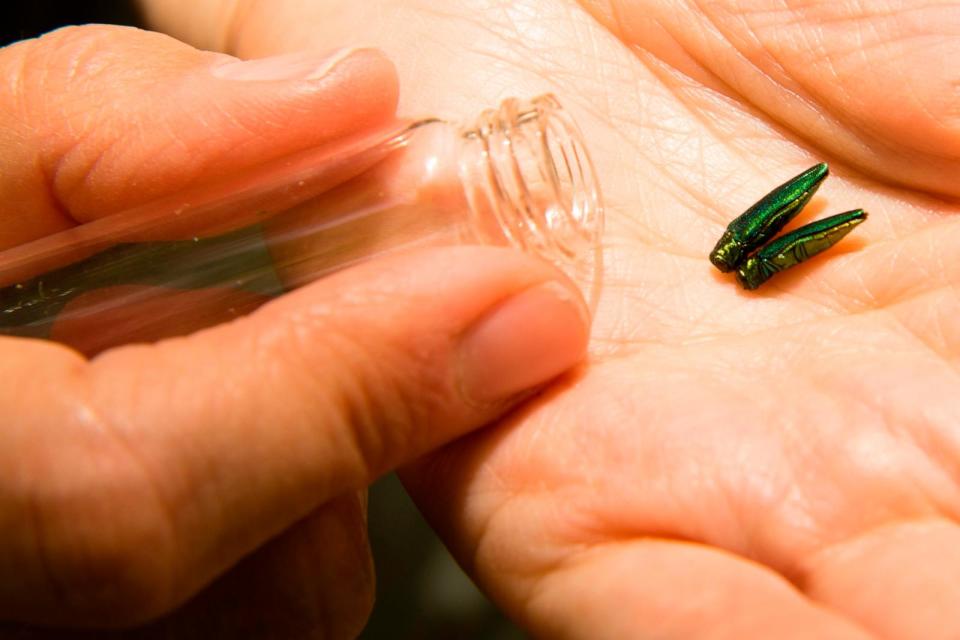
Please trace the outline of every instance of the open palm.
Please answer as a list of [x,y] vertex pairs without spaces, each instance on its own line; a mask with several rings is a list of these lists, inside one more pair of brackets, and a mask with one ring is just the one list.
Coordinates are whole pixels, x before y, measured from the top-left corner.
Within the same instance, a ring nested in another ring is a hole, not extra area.
[[[608,201],[604,288],[596,314],[591,362],[499,425],[449,447],[405,474],[409,488],[463,565],[512,616],[545,637],[956,637],[960,632],[960,376],[960,218],[960,96],[955,62],[960,54],[960,4],[950,3],[731,0],[675,3],[666,0],[558,1],[430,0],[308,3],[248,3],[219,44],[246,56],[341,42],[380,45],[397,61],[404,90],[401,112],[465,115],[502,97],[553,90],[577,117],[589,141]],[[800,221],[861,206],[872,218],[838,248],[748,294],[713,269],[705,257],[727,222],[769,189],[821,159],[834,171]]]

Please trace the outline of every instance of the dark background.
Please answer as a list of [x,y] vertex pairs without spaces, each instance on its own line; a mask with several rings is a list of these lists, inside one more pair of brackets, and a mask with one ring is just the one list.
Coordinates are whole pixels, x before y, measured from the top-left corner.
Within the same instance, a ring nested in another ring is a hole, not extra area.
[[134,2],[119,0],[68,0],[48,2],[37,1],[27,2],[12,0],[0,1],[0,46],[14,41],[35,36],[63,25],[80,24],[95,22],[134,25],[140,25],[141,19]]
[[[524,636],[502,616],[467,579],[424,522],[397,479],[392,475],[378,482],[370,491],[370,536],[377,567],[377,602],[372,618],[362,637],[369,640],[390,639],[458,640],[471,638],[481,640],[515,640]],[[142,19],[133,2],[118,0],[79,0],[18,2],[9,0],[0,0],[0,46],[70,24],[107,23],[142,26]]]

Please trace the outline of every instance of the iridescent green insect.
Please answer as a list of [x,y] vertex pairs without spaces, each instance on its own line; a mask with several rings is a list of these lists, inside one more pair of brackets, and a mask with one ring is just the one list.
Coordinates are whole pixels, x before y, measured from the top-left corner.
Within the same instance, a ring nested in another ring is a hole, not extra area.
[[764,246],[755,254],[741,264],[735,276],[742,287],[749,290],[757,288],[775,274],[802,262],[830,248],[867,218],[867,214],[862,208],[828,217],[801,227],[776,239]]
[[738,217],[731,222],[709,256],[712,263],[722,272],[734,271],[748,255],[771,239],[798,214],[814,194],[829,172],[827,164],[821,162],[776,188]]
[[821,162],[776,188],[730,223],[710,255],[711,262],[722,272],[737,270],[736,279],[746,289],[756,289],[772,276],[830,248],[868,217],[862,209],[841,213],[806,225],[775,240],[770,240],[803,209],[829,173],[827,165]]

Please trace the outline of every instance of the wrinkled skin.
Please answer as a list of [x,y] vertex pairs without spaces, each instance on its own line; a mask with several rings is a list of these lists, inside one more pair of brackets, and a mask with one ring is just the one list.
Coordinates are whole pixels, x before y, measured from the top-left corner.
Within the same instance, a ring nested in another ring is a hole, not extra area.
[[[715,637],[948,638],[960,634],[956,603],[960,597],[960,386],[956,372],[960,348],[960,221],[956,218],[960,162],[960,5],[951,3],[725,0],[715,2],[619,1],[366,0],[359,2],[278,0],[240,5],[155,2],[152,19],[175,35],[246,57],[359,42],[383,47],[401,74],[401,114],[465,115],[504,96],[555,91],[576,116],[589,140],[609,204],[605,239],[606,280],[596,312],[590,363],[504,422],[447,448],[406,472],[407,487],[464,567],[510,616],[539,636],[552,638]],[[705,257],[727,222],[770,188],[820,159],[831,163],[833,174],[799,222],[827,213],[863,206],[872,218],[836,249],[772,281],[760,293],[745,293],[713,270]]]
[[[505,247],[460,246],[429,249],[381,258],[305,285],[241,316],[262,301],[226,283],[203,289],[127,285],[100,287],[72,298],[53,324],[53,337],[78,340],[93,358],[57,342],[2,336],[0,343],[0,590],[0,637],[63,637],[41,628],[93,628],[92,637],[104,637],[106,628],[125,628],[138,638],[287,638],[356,637],[366,621],[373,595],[373,569],[365,534],[364,489],[379,476],[494,420],[583,359],[589,340],[589,314],[572,282],[546,262]],[[342,51],[332,57],[312,52],[246,61],[195,48],[160,33],[90,24],[61,30],[0,49],[0,252],[0,274],[10,280],[12,267],[41,273],[50,254],[28,241],[81,251],[90,247],[56,231],[96,217],[97,229],[131,221],[122,211],[174,193],[189,200],[182,190],[278,160],[303,149],[329,154],[346,140],[393,122],[398,86],[393,63],[373,49]],[[196,218],[169,211],[160,226],[136,226],[140,239],[168,238],[213,221],[210,208]],[[25,253],[43,260],[17,261]]]

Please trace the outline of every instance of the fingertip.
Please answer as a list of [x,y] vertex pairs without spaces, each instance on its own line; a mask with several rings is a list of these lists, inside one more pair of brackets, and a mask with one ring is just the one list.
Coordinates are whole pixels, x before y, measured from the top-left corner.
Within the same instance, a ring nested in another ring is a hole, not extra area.
[[[342,92],[345,102],[342,113],[361,123],[371,118],[381,120],[393,114],[398,100],[398,82],[395,66],[385,54],[374,48],[348,47],[325,52],[304,51],[254,59],[239,59],[221,56],[208,70],[215,79],[251,84],[247,86],[239,85],[242,90],[270,92],[282,91],[284,87],[273,83],[298,83],[305,95],[335,91]],[[337,100],[337,94],[323,96],[328,101]]]
[[[0,164],[14,193],[2,194],[17,207],[0,208],[0,223],[8,230],[0,240],[7,245],[22,243],[72,224],[101,218],[262,163],[338,140],[378,126],[388,126],[395,113],[399,91],[396,70],[383,53],[373,49],[355,48],[326,53],[313,51],[256,60],[242,60],[193,48],[164,35],[132,28],[91,25],[63,29],[0,52],[0,70],[6,70],[12,79],[0,89],[0,113],[12,113],[7,135],[0,137],[8,162]],[[24,201],[31,204],[30,223],[21,222]]]
[[369,103],[379,105],[386,114],[393,115],[399,99],[399,82],[396,66],[386,54],[379,49],[368,47],[344,49],[330,72],[330,77],[340,80],[342,76],[354,82],[350,100],[358,100],[362,104]]
[[461,389],[469,403],[501,402],[553,378],[574,366],[585,355],[589,331],[589,318],[577,293],[560,280],[549,280],[510,297],[486,314],[467,331],[460,348]]

